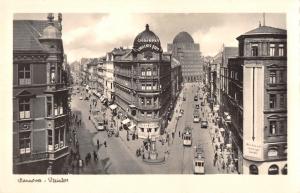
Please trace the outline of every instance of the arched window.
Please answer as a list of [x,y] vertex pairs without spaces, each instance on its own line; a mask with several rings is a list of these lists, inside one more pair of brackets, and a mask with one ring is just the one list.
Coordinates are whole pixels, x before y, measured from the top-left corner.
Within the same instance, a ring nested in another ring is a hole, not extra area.
[[257,166],[252,164],[252,165],[249,166],[249,174],[254,175],[258,175],[258,170]]
[[268,174],[271,175],[275,175],[279,174],[279,169],[277,165],[274,164],[270,166],[268,170]]
[[147,74],[147,76],[151,76],[152,74],[152,72],[150,68],[147,68],[146,76]]

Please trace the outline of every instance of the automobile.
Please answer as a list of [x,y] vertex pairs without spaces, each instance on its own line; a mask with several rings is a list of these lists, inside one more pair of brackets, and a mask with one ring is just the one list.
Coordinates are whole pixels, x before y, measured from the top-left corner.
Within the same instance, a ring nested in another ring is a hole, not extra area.
[[198,101],[198,97],[196,96],[194,96],[194,101]]
[[204,102],[201,102],[201,106],[204,106]]
[[87,95],[84,100],[89,100],[89,97]]
[[208,122],[206,120],[202,120],[204,121],[201,121],[201,128],[207,128],[208,126]]
[[184,110],[182,109],[180,109],[180,113],[183,114],[184,114]]
[[83,100],[83,97],[81,96],[78,98],[81,100]]
[[199,104],[196,104],[195,107],[197,109],[201,108],[200,107]]

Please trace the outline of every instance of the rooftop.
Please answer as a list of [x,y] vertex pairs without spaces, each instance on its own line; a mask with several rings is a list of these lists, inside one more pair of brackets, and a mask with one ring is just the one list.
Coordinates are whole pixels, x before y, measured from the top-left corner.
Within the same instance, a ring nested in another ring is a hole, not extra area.
[[239,39],[246,36],[264,35],[285,35],[287,34],[287,30],[273,27],[267,26],[259,26],[259,27],[249,31],[243,34],[236,38]]

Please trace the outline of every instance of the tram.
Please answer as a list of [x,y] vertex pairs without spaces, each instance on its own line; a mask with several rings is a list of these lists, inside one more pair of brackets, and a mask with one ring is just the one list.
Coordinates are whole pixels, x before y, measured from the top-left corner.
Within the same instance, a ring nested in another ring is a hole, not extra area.
[[195,123],[199,123],[200,121],[200,114],[198,109],[195,109],[193,115],[193,122]]
[[195,150],[193,162],[193,166],[194,174],[205,174],[205,161],[204,152],[201,146],[199,145],[197,145]]
[[183,141],[183,145],[186,146],[191,146],[192,144],[192,129],[190,127],[186,127],[184,130],[183,135],[182,133],[183,137],[182,135]]

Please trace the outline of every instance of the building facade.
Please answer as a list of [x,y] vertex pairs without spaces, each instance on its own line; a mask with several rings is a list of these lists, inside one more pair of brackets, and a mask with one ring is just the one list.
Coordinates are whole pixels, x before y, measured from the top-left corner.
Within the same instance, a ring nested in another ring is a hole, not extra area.
[[106,58],[104,64],[104,78],[105,76],[104,83],[105,81],[104,94],[105,96],[108,100],[111,105],[114,101],[114,73],[113,56],[113,52],[109,52],[106,54]]
[[200,49],[200,45],[196,43],[194,43],[194,41],[190,34],[186,32],[180,32],[180,33],[176,35],[174,39],[172,44],[168,44],[168,49],[167,47],[168,52],[172,53],[172,56],[178,60],[181,64],[182,68],[182,74],[184,82],[194,82],[199,81],[201,80],[201,76],[204,74],[202,70],[202,62]]
[[286,74],[287,70],[287,34],[285,30],[267,26],[259,26],[259,27],[244,34],[240,35],[237,39],[239,42],[239,56],[235,58],[229,59],[228,70],[228,91],[229,103],[231,103],[231,122],[233,127],[232,131],[234,136],[242,137],[243,157],[243,174],[287,174],[287,78]]
[[66,85],[63,66],[64,56],[63,42],[61,38],[62,30],[61,22],[62,18],[61,14],[58,15],[58,20],[55,22],[53,14],[48,14],[48,21],[44,20],[14,20],[13,25],[13,173],[24,174],[37,173],[41,174],[50,173],[61,173],[60,169],[60,165],[64,162],[64,158],[68,155],[68,147],[66,143],[66,138],[68,130],[68,89]]
[[166,120],[167,112],[169,108],[171,99],[171,54],[164,54],[159,39],[149,28],[147,23],[146,29],[135,37],[132,49],[121,50],[121,54],[114,56],[114,73],[115,79],[114,83],[115,93],[115,102],[126,115],[126,116],[132,120],[132,124],[130,128],[133,128],[140,138],[147,138],[158,137],[162,131],[163,132],[166,125]]

